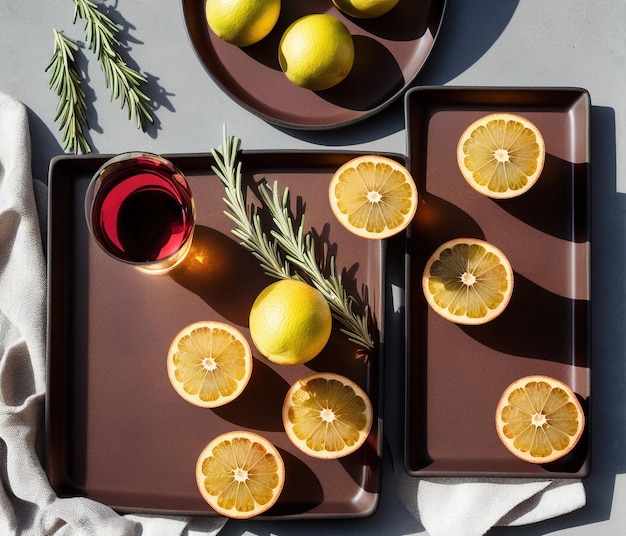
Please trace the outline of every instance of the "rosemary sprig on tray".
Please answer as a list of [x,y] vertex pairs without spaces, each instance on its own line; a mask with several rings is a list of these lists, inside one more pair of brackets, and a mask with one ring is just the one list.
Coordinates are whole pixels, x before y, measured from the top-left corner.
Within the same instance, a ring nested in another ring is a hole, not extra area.
[[86,113],[86,107],[85,94],[82,88],[80,75],[74,54],[78,49],[77,44],[53,28],[55,42],[53,55],[45,70],[53,69],[50,83],[50,87],[59,98],[56,114],[54,121],[60,120],[59,130],[63,130],[62,141],[65,149],[77,154],[81,152],[87,153],[92,150],[84,134],[84,129],[88,128]]
[[277,181],[271,188],[266,182],[259,186],[262,200],[271,212],[276,229],[271,231],[271,235],[285,254],[286,261],[301,270],[309,278],[311,283],[324,295],[328,302],[334,317],[344,326],[341,330],[351,341],[361,345],[370,350],[374,348],[367,325],[367,308],[363,317],[355,315],[352,308],[354,298],[348,294],[342,284],[341,275],[337,273],[336,263],[334,256],[329,256],[329,276],[324,275],[316,258],[312,235],[310,233],[304,234],[304,217],[301,221],[296,232],[289,213],[289,198],[287,188],[281,197]]
[[241,244],[249,250],[257,259],[266,273],[272,277],[279,279],[285,279],[290,278],[290,269],[288,264],[283,260],[276,244],[269,240],[262,229],[261,220],[255,205],[247,205],[242,184],[241,163],[237,158],[240,141],[234,137],[227,138],[225,130],[223,145],[219,150],[211,151],[217,164],[212,168],[225,187],[225,202],[230,211],[225,211],[226,216],[232,220],[236,226],[232,231],[235,236],[241,240]]
[[304,274],[311,284],[321,292],[328,301],[332,314],[342,325],[341,331],[353,342],[368,350],[373,350],[374,346],[367,324],[367,308],[363,316],[357,315],[353,310],[354,298],[347,293],[338,274],[334,257],[329,257],[329,276],[324,275],[316,259],[311,233],[304,234],[303,217],[295,230],[289,211],[289,194],[286,188],[281,196],[277,182],[272,188],[266,183],[259,184],[259,192],[263,202],[270,211],[276,228],[270,231],[271,237],[262,230],[261,219],[255,205],[246,203],[242,184],[241,163],[238,159],[239,141],[236,137],[228,137],[224,129],[222,148],[211,151],[217,164],[212,168],[225,187],[225,202],[229,210],[224,212],[237,226],[232,232],[251,253],[257,258],[268,275],[280,279],[300,279],[300,273]]
[[116,36],[119,32],[119,28],[107,15],[98,10],[97,5],[89,0],[74,0],[75,6],[73,22],[75,23],[78,17],[85,20],[85,35],[88,46],[96,55],[101,65],[105,75],[106,87],[111,89],[111,100],[120,100],[122,109],[127,106],[129,119],[135,118],[137,127],[145,130],[145,123],[154,121],[148,109],[150,98],[139,88],[147,82],[147,78],[127,65],[117,50],[120,44]]

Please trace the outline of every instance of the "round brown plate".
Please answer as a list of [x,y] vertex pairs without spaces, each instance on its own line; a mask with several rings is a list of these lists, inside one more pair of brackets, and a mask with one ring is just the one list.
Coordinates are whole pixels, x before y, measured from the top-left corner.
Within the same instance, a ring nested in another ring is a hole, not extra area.
[[[182,0],[183,14],[191,41],[199,58],[215,82],[240,105],[269,122],[281,126],[299,129],[327,129],[345,126],[366,118],[380,111],[401,95],[421,70],[435,42],[445,10],[446,0],[402,0],[387,15],[374,19],[357,19],[345,16],[328,0],[284,0],[277,25],[268,36],[257,44],[242,48],[221,41],[208,27],[205,16],[205,2],[201,0]],[[316,92],[301,88],[291,83],[281,71],[278,61],[278,44],[284,31],[290,23],[300,17],[312,13],[327,13],[335,16],[344,22],[353,36],[355,47],[355,61],[352,71],[346,79],[331,89]]]

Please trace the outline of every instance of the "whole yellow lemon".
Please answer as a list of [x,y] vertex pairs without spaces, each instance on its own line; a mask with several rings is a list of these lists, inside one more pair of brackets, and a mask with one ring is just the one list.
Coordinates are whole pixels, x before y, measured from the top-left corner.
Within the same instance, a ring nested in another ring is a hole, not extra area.
[[392,8],[396,6],[399,0],[333,0],[333,2],[338,9],[351,16],[358,18],[373,18],[381,16],[389,12]]
[[319,354],[328,341],[332,328],[332,319],[329,306],[322,293],[305,282],[294,280],[280,280],[263,289],[255,300],[251,309],[249,320],[250,335],[256,348],[272,362],[283,365],[293,365],[307,362]]
[[207,0],[205,10],[207,22],[212,31],[221,39],[227,42],[241,47],[250,45],[258,42],[268,35],[274,27],[279,17],[281,6],[281,0]]
[[343,80],[349,74],[354,62],[354,43],[347,27],[338,18],[325,14],[314,14],[304,16],[291,24],[284,33],[279,44],[279,62],[282,69],[290,81],[299,86],[313,90],[323,90],[334,86]]

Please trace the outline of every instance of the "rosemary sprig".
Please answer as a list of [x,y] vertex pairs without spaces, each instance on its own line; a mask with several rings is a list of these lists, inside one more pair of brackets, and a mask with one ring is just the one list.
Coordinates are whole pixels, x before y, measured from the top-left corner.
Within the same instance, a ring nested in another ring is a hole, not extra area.
[[289,211],[289,197],[287,187],[281,197],[277,181],[271,188],[266,182],[260,185],[259,190],[263,203],[268,207],[272,215],[276,230],[271,230],[271,235],[284,253],[286,261],[299,269],[308,277],[310,281],[324,296],[328,302],[334,317],[344,326],[341,330],[351,341],[361,345],[370,351],[374,346],[367,325],[367,307],[364,316],[359,316],[354,313],[352,307],[355,299],[347,293],[342,283],[341,275],[337,273],[336,263],[334,256],[329,256],[329,276],[324,275],[316,258],[312,235],[304,232],[304,218],[302,217],[296,232]]
[[74,53],[79,50],[77,44],[53,28],[54,38],[54,53],[45,70],[46,72],[53,67],[50,83],[50,87],[59,98],[56,115],[54,121],[60,120],[59,130],[63,131],[62,140],[65,150],[69,150],[76,154],[80,152],[86,153],[91,152],[91,148],[84,134],[84,129],[88,128],[86,113],[86,107],[85,94],[81,86],[81,79]]
[[217,165],[211,167],[225,186],[225,202],[230,211],[224,212],[237,226],[232,232],[241,242],[260,262],[261,266],[269,276],[279,279],[286,279],[290,277],[289,265],[282,260],[280,252],[275,243],[268,239],[262,228],[260,216],[255,205],[247,205],[242,186],[241,162],[238,162],[237,156],[239,148],[239,141],[236,137],[227,138],[224,130],[224,143],[220,150],[213,149],[212,153]]
[[120,30],[113,21],[105,14],[98,10],[97,5],[89,0],[74,0],[75,7],[73,20],[74,24],[78,18],[85,20],[85,35],[88,46],[96,55],[104,71],[106,87],[111,89],[111,100],[121,100],[121,108],[128,107],[128,119],[135,118],[137,127],[145,131],[146,121],[153,122],[153,118],[148,109],[150,98],[139,88],[147,82],[147,78],[127,65],[116,48],[121,44],[116,37]]
[[263,232],[260,216],[255,205],[246,203],[242,185],[241,162],[238,161],[239,141],[236,137],[228,137],[224,129],[222,148],[211,151],[216,162],[213,170],[225,187],[225,202],[229,210],[224,212],[237,226],[232,232],[241,242],[260,262],[267,274],[278,279],[301,279],[300,275],[294,268],[300,270],[327,299],[333,315],[344,327],[340,329],[353,342],[368,350],[372,350],[374,345],[367,326],[367,309],[362,317],[353,312],[354,298],[348,295],[337,272],[334,256],[329,257],[329,276],[324,275],[315,257],[312,235],[304,232],[303,217],[296,232],[289,211],[289,194],[286,188],[281,196],[277,182],[272,189],[265,183],[261,183],[259,191],[263,202],[270,210],[276,229],[271,231],[271,237]]

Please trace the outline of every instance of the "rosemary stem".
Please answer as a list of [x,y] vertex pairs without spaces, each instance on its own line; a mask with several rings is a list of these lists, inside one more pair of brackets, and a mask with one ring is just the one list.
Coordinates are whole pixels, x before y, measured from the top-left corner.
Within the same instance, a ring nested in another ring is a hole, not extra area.
[[304,232],[304,218],[302,217],[296,230],[290,214],[289,203],[289,192],[287,188],[281,193],[277,183],[271,188],[265,181],[259,185],[259,193],[262,202],[270,211],[275,227],[268,236],[262,229],[260,216],[255,205],[246,203],[242,181],[241,162],[238,161],[239,141],[236,137],[228,137],[224,128],[222,145],[220,149],[211,151],[215,160],[214,171],[225,187],[225,203],[228,209],[225,213],[237,227],[232,232],[241,242],[259,261],[267,274],[278,279],[301,279],[303,274],[311,284],[321,292],[328,302],[333,315],[342,325],[341,331],[353,342],[370,351],[375,347],[367,323],[368,308],[361,317],[353,311],[354,300],[346,291],[337,270],[334,256],[329,256],[329,276],[324,274],[317,260],[312,235]]

